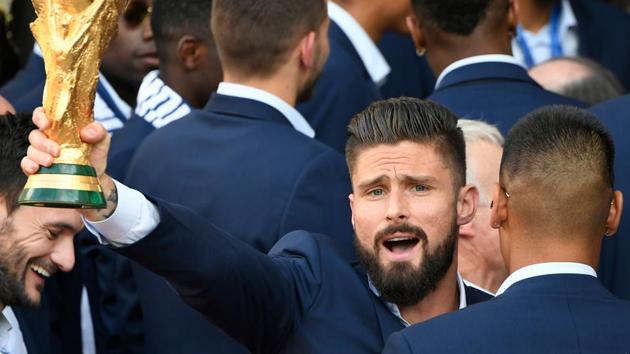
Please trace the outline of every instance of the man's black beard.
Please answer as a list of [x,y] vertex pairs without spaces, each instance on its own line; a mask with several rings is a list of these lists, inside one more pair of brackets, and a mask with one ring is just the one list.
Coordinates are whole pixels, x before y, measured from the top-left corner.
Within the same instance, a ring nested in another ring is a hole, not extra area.
[[409,225],[403,225],[386,229],[382,232],[384,236],[397,232],[411,233],[420,238],[420,242],[423,249],[423,258],[419,269],[408,263],[398,263],[387,270],[380,265],[377,254],[382,238],[377,235],[375,239],[375,251],[371,252],[360,246],[355,236],[355,245],[360,264],[365,269],[373,284],[379,291],[385,301],[401,306],[410,306],[416,304],[436,289],[437,285],[447,273],[452,263],[456,246],[458,231],[458,225],[453,221],[453,227],[445,240],[429,255],[428,250],[427,236],[421,228]]
[[[16,247],[8,247],[6,245],[0,245],[0,301],[3,305],[16,306],[35,307],[39,304],[32,300],[27,293],[24,284],[26,274],[25,271],[20,276],[17,270],[12,270],[26,258],[25,254],[23,250]],[[8,242],[7,238],[11,237],[11,229],[7,230],[5,224],[0,231],[0,242]]]

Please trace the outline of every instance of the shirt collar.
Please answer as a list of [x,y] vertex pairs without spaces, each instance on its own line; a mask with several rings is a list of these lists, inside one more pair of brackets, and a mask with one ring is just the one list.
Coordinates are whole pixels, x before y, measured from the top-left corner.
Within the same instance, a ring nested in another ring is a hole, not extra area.
[[274,108],[283,114],[291,124],[295,130],[311,138],[314,138],[315,132],[304,117],[293,107],[277,96],[265,91],[249,86],[225,82],[221,82],[218,87],[217,93],[223,95],[236,97],[254,100],[268,105]]
[[138,92],[137,101],[137,105],[135,109],[135,114],[154,126],[154,128],[158,129],[174,121],[184,117],[191,112],[191,108],[178,93],[169,87],[159,76],[159,70],[155,70],[150,72],[145,76]]
[[591,267],[585,264],[568,262],[551,262],[549,263],[542,263],[530,265],[519,269],[512,273],[503,283],[497,291],[497,296],[502,294],[511,286],[520,281],[539,276],[557,274],[576,274],[589,275],[595,277],[597,277],[595,270]]
[[357,52],[373,82],[378,86],[380,86],[385,83],[387,77],[392,70],[383,55],[364,29],[349,13],[336,3],[328,1],[328,14],[331,20],[337,24],[348,38]]
[[[467,306],[466,291],[463,278],[461,276],[458,272],[456,277],[459,291],[459,295],[460,299],[459,304],[459,309],[463,309]],[[409,327],[411,325],[403,318],[399,308],[397,305],[383,300],[383,301],[388,308],[402,323],[405,327]],[[368,275],[368,285],[370,289],[377,297],[381,298],[380,292],[374,285]]]
[[482,55],[474,56],[458,60],[454,62],[445,68],[439,76],[436,82],[435,89],[439,88],[441,83],[446,76],[450,73],[462,67],[474,64],[489,62],[494,62],[507,63],[517,65],[526,69],[517,59],[512,56],[508,55],[500,54],[490,54],[486,55]]
[[0,348],[7,348],[9,344],[10,337],[10,333],[13,327],[11,322],[8,318],[15,318],[11,308],[7,305],[0,314]]
[[560,22],[560,35],[562,39],[568,31],[577,28],[578,22],[569,0],[562,0],[562,10]]

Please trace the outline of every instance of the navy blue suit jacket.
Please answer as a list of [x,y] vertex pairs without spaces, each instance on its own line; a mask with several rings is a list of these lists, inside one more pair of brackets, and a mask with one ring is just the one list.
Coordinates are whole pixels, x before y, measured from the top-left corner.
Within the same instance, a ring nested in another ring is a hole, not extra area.
[[621,10],[600,0],[571,0],[571,5],[578,23],[579,49],[579,55],[595,60],[613,72],[626,88],[626,90],[630,90],[630,39],[628,35],[630,31],[630,17]]
[[[339,253],[329,237],[302,231],[295,231],[284,236],[267,255],[250,248],[184,207],[160,202],[158,206],[162,220],[155,231],[135,244],[118,251],[168,279],[185,301],[212,322],[249,348],[252,353],[299,353],[303,354],[326,353],[358,354],[363,353],[380,353],[387,337],[393,332],[403,328],[403,324],[369,288],[365,273]],[[472,304],[487,299],[488,295],[472,288],[466,288],[467,301]]]
[[439,353],[502,354],[523,354],[626,353],[630,347],[630,327],[627,322],[630,317],[630,302],[617,299],[594,277],[586,275],[560,274],[529,278],[516,283],[494,299],[411,327],[391,336],[383,354]]
[[378,44],[378,46],[391,68],[391,71],[387,78],[386,82],[380,89],[383,98],[389,98],[405,96],[409,97],[424,98],[428,96],[433,92],[436,79],[434,74],[428,64],[426,57],[419,57],[416,53],[416,49],[410,36],[390,32],[385,34]]
[[147,136],[156,130],[154,126],[141,117],[134,113],[130,119],[125,123],[124,127],[118,130],[112,135],[111,146],[108,157],[107,173],[111,176],[119,180],[124,178],[129,164],[137,148]]
[[[628,116],[630,109],[630,96],[625,96],[593,107],[591,111],[597,115],[613,136],[616,150],[615,165],[615,188],[624,192],[626,199],[630,194],[630,139],[630,121]],[[627,210],[625,210],[621,220],[620,228],[615,236],[604,238],[600,260],[599,277],[608,288],[617,296],[630,300],[630,218]]]
[[351,119],[373,102],[381,99],[381,95],[377,87],[370,77],[364,65],[349,39],[343,32],[338,25],[331,21],[328,35],[330,43],[330,55],[323,69],[321,76],[314,89],[314,95],[307,101],[298,105],[298,109],[309,122],[316,132],[315,138],[325,143],[340,152],[344,153],[347,136],[347,126]]
[[525,69],[515,64],[496,62],[487,62],[464,66],[454,70],[446,75],[440,85],[428,99],[443,105],[461,118],[478,119],[496,125],[503,134],[507,133],[514,123],[526,114],[545,105],[560,104],[576,106],[583,108],[586,104],[550,92],[545,90],[530,78]]
[[[260,251],[267,252],[284,233],[297,229],[310,229],[337,235],[340,246],[350,254],[353,250],[348,195],[351,189],[344,159],[340,154],[329,147],[296,131],[282,114],[271,106],[252,100],[214,94],[203,111],[197,111],[152,133],[139,147],[131,163],[125,180],[129,185],[142,191],[189,207]],[[182,352],[235,353],[234,342],[211,326],[198,314],[185,305],[161,279],[145,271],[137,270],[138,282],[145,320],[147,350],[152,353],[172,353],[175,349]]]
[[[14,105],[32,91],[34,87],[39,86],[45,81],[45,71],[43,59],[35,53],[31,53],[25,67],[19,71],[15,77],[0,88],[0,95],[4,96],[6,99]],[[32,112],[32,108],[30,111],[19,109],[16,105],[16,109],[20,112]]]
[[[61,352],[56,351],[51,348],[51,342],[49,322],[45,321],[48,319],[48,314],[47,310],[42,311],[37,309],[29,309],[17,307],[11,307],[18,321],[19,325],[28,354],[48,354],[57,353],[61,354]],[[45,306],[44,302],[41,306]]]

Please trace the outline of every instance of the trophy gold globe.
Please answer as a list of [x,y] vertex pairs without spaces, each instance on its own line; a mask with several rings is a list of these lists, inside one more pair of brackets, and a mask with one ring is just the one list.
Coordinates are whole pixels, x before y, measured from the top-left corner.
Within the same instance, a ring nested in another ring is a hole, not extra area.
[[100,209],[107,205],[94,168],[89,163],[90,146],[80,140],[79,130],[93,121],[93,109],[99,75],[99,67],[102,54],[116,34],[119,16],[125,8],[127,0],[32,0],[38,18],[31,24],[31,29],[42,52],[46,71],[46,80],[43,98],[43,108],[52,125],[45,133],[50,138],[60,144],[60,154],[49,168],[41,168],[38,173],[30,176],[18,201],[22,205],[68,208]]

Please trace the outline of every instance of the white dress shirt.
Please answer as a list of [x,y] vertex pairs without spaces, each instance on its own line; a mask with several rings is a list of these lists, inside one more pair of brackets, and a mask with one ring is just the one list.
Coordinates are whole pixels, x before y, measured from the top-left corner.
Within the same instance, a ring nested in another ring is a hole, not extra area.
[[[559,21],[559,36],[563,51],[563,55],[567,57],[576,57],[579,53],[578,23],[569,0],[562,0],[560,20]],[[524,38],[528,46],[535,64],[544,62],[552,58],[551,39],[551,27],[549,23],[535,33],[525,30],[523,32]],[[519,62],[525,64],[524,54],[516,39],[513,39],[512,44],[513,54]]]
[[348,38],[357,52],[373,82],[380,87],[385,83],[387,77],[391,71],[391,69],[385,58],[377,46],[364,29],[349,13],[340,6],[330,0],[328,3],[328,14],[331,20],[336,23]]
[[501,285],[497,292],[497,296],[502,294],[511,286],[520,281],[539,276],[558,274],[574,274],[589,275],[595,277],[597,277],[595,270],[591,267],[585,264],[568,262],[551,262],[549,263],[542,263],[530,265],[517,270],[510,275]]
[[[463,309],[467,306],[466,291],[463,278],[461,276],[458,272],[456,277],[459,291],[459,309]],[[408,321],[403,318],[399,308],[396,304],[385,302],[386,305],[392,314],[394,314],[401,322],[405,327],[409,327],[410,325]],[[372,281],[368,278],[368,284],[370,289],[375,295],[379,297],[381,296],[379,290],[373,285]]]
[[0,315],[0,353],[5,354],[27,354],[27,350],[17,319],[10,306],[6,306]]
[[435,87],[437,89],[439,88],[443,80],[447,75],[455,70],[465,66],[482,63],[491,62],[507,63],[517,65],[526,69],[524,65],[514,57],[512,56],[501,54],[491,54],[487,55],[482,55],[474,56],[462,59],[454,62],[448,66],[442,71],[438,77]]
[[291,124],[295,130],[311,138],[314,138],[315,134],[314,130],[300,112],[279,97],[266,91],[249,86],[225,82],[221,82],[218,87],[217,93],[223,95],[249,99],[264,103],[272,107],[282,113]]

